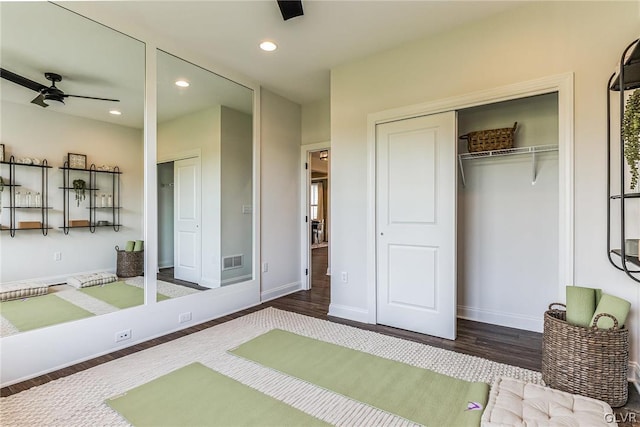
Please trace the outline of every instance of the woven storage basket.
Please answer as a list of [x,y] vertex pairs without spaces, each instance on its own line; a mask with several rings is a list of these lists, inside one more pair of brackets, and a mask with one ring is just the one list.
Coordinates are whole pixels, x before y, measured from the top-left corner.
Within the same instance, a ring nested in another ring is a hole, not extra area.
[[517,121],[512,128],[503,128],[486,130],[469,132],[469,133],[460,137],[460,139],[467,139],[468,151],[471,153],[476,152],[497,150],[513,148],[515,131],[517,126]]
[[116,274],[120,277],[133,277],[142,275],[144,271],[144,251],[130,252],[120,250],[118,246],[115,247],[117,254],[117,267]]
[[[627,374],[629,359],[629,331],[625,328],[618,329],[618,322],[612,315],[602,314],[594,318],[594,326],[588,328],[572,325],[566,322],[566,311],[552,308],[556,305],[565,306],[561,304],[551,304],[544,317],[544,330],[542,348],[542,378],[547,386],[567,392],[581,395],[605,401],[613,407],[621,407],[627,402],[628,396]],[[611,317],[614,321],[614,327],[609,330],[598,329],[595,325],[601,316]]]

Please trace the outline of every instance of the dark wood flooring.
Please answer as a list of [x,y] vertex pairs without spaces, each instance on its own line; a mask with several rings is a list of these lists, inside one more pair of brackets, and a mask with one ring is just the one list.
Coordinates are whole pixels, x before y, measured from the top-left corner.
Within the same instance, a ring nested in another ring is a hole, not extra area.
[[[300,291],[239,312],[157,338],[44,375],[0,389],[0,395],[4,397],[92,367],[191,334],[268,307],[272,307],[380,333],[483,358],[524,368],[539,371],[541,366],[541,346],[542,334],[459,319],[457,330],[457,339],[452,341],[386,326],[366,324],[333,317],[327,315],[330,298],[330,276],[326,276],[327,266],[327,248],[319,248],[312,251],[312,289],[308,291]],[[615,410],[621,420],[628,413],[637,413],[638,424],[619,423],[620,427],[640,426],[640,397],[636,389],[630,385],[630,398],[626,406]],[[161,280],[172,281],[167,273]]]

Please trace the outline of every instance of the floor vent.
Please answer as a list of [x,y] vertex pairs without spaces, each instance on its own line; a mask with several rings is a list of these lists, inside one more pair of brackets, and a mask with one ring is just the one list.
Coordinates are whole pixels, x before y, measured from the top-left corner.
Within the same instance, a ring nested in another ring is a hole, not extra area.
[[222,262],[223,260],[223,270],[226,270],[240,268],[243,266],[243,255],[233,255],[231,256],[223,257]]

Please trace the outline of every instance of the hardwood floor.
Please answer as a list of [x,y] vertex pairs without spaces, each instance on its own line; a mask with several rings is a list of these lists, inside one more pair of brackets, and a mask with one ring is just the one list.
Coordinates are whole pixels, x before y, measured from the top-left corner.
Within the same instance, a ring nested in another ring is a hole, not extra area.
[[[326,248],[314,249],[312,255],[312,289],[308,291],[300,291],[245,310],[151,340],[44,375],[0,389],[0,395],[4,397],[95,366],[211,327],[268,307],[272,307],[376,332],[462,353],[476,356],[499,362],[539,371],[541,366],[541,345],[542,335],[537,333],[458,319],[458,339],[451,341],[382,325],[365,324],[334,317],[327,315],[330,301],[330,276],[326,276],[327,254]],[[636,389],[630,385],[630,396],[628,405],[615,411],[624,415],[626,411],[638,412],[637,418],[640,422],[640,397]],[[619,423],[630,427],[632,424]]]

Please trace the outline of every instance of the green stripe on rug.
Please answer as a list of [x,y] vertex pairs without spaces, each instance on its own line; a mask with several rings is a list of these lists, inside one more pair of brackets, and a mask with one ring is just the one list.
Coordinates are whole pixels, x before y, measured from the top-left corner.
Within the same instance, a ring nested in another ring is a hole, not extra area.
[[109,399],[105,402],[135,426],[314,426],[329,425],[318,419],[282,402],[215,371],[199,363],[193,363],[126,392],[126,394]]
[[[489,385],[485,383],[464,381],[424,369],[322,341],[275,329],[247,342],[230,352],[276,370],[426,426],[479,426],[482,412],[488,400]],[[475,403],[481,405],[479,409],[472,409]]]
[[[82,292],[93,297],[101,300],[111,305],[121,309],[137,306],[144,304],[144,289],[136,286],[129,285],[122,281],[118,281],[102,285],[88,287],[79,289]],[[170,298],[157,292],[157,302],[162,301]]]
[[45,295],[16,300],[0,302],[0,313],[20,331],[26,331],[56,324],[94,316],[94,314],[75,305],[53,294]]

